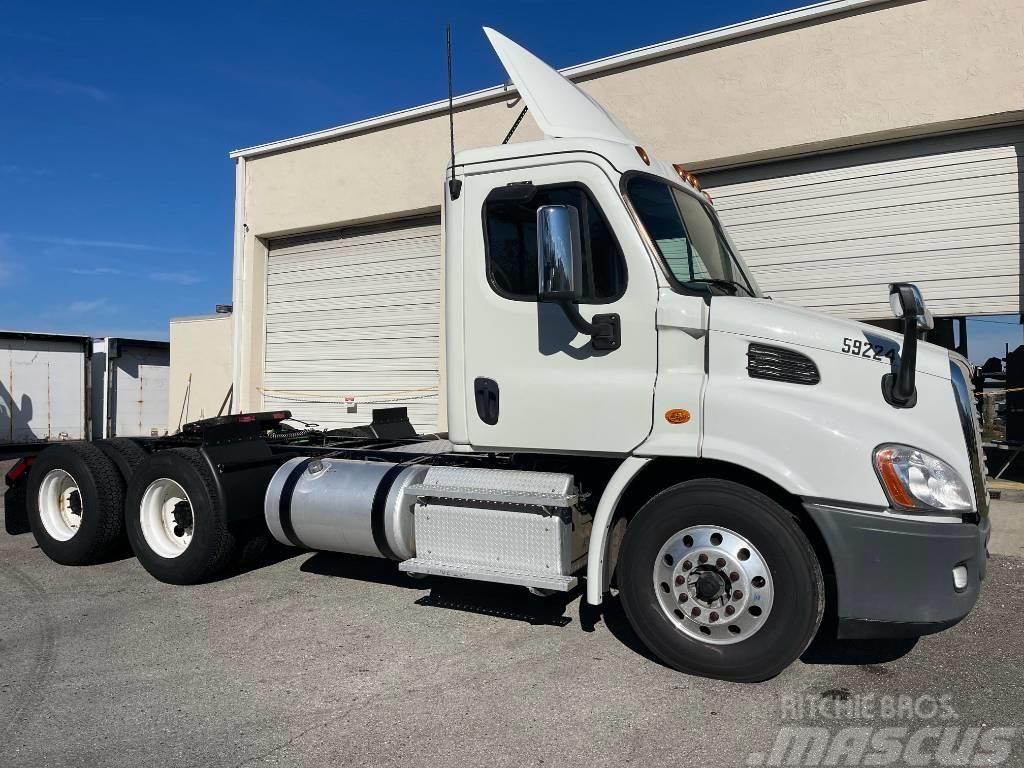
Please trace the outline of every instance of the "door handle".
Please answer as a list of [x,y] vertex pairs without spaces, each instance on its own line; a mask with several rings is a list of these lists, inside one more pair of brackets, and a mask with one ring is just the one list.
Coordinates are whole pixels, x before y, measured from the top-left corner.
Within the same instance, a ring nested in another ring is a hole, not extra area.
[[477,377],[474,383],[475,400],[478,417],[486,424],[491,425],[497,424],[499,416],[499,388],[497,382],[489,378]]

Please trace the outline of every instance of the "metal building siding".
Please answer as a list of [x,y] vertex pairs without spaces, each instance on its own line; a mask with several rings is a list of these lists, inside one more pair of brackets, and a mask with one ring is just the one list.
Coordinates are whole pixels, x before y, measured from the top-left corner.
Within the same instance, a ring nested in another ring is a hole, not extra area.
[[888,317],[887,284],[900,279],[918,283],[934,315],[1019,313],[1021,256],[1021,169],[1024,129],[1017,128],[933,138],[702,175],[723,221],[765,292],[774,298],[852,318],[873,319]]
[[[422,432],[437,429],[440,342],[441,234],[439,218],[432,217],[270,242],[268,258],[266,324],[263,400],[265,409],[288,408],[299,418],[329,427],[367,424],[373,407],[406,406],[414,426]],[[354,406],[344,405],[345,395],[354,396]]]

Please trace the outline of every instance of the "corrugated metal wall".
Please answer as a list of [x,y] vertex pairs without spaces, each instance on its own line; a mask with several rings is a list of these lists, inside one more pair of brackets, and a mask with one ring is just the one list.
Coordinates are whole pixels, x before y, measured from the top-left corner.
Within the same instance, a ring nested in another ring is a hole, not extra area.
[[[439,217],[431,217],[270,242],[268,259],[265,364],[263,399],[265,409],[288,408],[298,417],[328,427],[368,424],[372,407],[407,406],[412,422],[420,432],[437,429],[440,340],[441,236]],[[348,405],[345,396],[355,398]]]
[[1015,128],[934,138],[701,175],[726,226],[765,292],[781,300],[859,320],[888,317],[887,282],[907,280],[917,283],[936,316],[1020,312],[1021,224],[1021,169],[1024,128]]

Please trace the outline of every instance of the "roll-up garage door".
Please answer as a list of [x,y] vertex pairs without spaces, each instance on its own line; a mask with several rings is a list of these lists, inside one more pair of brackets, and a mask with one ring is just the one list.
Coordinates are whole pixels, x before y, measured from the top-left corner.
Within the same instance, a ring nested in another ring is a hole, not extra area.
[[856,319],[888,318],[887,283],[894,281],[917,282],[933,314],[949,316],[1020,312],[1021,228],[1021,169],[1024,129],[1016,128],[932,138],[701,175],[729,232],[764,290],[774,298]]
[[266,409],[288,408],[299,418],[331,428],[369,423],[373,407],[405,406],[418,431],[437,430],[440,339],[441,254],[440,223],[437,216],[273,241],[269,245],[267,276],[266,337],[263,400]]

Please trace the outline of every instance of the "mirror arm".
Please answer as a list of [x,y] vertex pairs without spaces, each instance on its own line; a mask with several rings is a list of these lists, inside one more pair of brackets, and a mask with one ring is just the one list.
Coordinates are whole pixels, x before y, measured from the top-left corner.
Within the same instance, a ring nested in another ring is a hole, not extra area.
[[904,316],[903,343],[900,353],[899,367],[896,373],[889,373],[882,377],[882,389],[885,400],[892,405],[899,408],[913,408],[916,404],[916,362],[918,338],[918,323],[916,314],[909,314]]
[[621,345],[621,329],[619,315],[614,313],[595,315],[592,321],[587,321],[580,313],[575,303],[567,299],[557,302],[577,332],[590,336],[592,345],[597,350],[615,350]]
[[589,322],[583,317],[574,303],[567,300],[557,302],[576,330],[582,334],[593,336],[597,334],[598,330],[593,323]]

